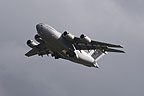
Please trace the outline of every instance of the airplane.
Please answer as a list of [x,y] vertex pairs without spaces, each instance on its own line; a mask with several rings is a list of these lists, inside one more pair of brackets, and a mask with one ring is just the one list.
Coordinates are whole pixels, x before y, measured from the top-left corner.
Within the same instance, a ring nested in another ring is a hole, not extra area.
[[43,23],[40,23],[36,25],[37,33],[34,37],[35,39],[39,44],[35,43],[33,40],[29,40],[27,41],[27,45],[32,48],[32,49],[24,55],[28,56],[28,57],[36,55],[41,56],[45,55],[49,56],[49,54],[56,59],[60,59],[58,58],[69,60],[76,63],[84,65],[88,67],[92,67],[99,68],[99,66],[97,62],[100,58],[109,52],[125,53],[124,51],[116,49],[111,49],[114,48],[124,48],[120,45],[118,45],[101,42],[96,41],[92,40],[87,36],[85,34],[81,34],[80,37],[76,37],[70,33],[66,31],[65,30],[62,34],[56,30],[52,27],[48,25]]

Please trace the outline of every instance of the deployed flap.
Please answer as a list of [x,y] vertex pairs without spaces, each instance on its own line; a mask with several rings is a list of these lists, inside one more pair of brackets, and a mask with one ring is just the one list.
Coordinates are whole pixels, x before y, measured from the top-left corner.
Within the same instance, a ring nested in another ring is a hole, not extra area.
[[106,43],[95,41],[92,40],[92,41],[88,43],[89,42],[85,42],[80,39],[81,38],[75,37],[74,40],[74,42],[73,42],[76,49],[79,50],[97,50],[95,49],[100,50],[102,49],[105,53],[105,51],[108,52],[114,52],[121,53],[125,53],[125,52],[121,50],[113,49],[112,49],[108,47],[120,48],[124,48],[120,45],[118,45]]
[[124,48],[120,45],[118,45],[106,43],[95,41],[91,41],[91,44],[95,45],[99,45],[103,47],[104,46],[105,48],[105,46],[109,47],[122,48]]

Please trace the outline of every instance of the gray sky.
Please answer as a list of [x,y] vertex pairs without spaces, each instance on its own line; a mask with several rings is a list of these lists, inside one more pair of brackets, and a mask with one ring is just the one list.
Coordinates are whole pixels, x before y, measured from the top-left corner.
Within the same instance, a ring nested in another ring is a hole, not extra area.
[[[144,96],[144,76],[142,75],[144,72],[144,42],[144,11],[143,13],[144,5],[143,7],[144,1],[142,0],[0,0],[0,45],[1,43],[0,52],[0,96],[97,96]],[[59,59],[60,60],[55,60],[50,57],[39,58],[41,57],[36,56],[29,58],[25,57],[24,55],[30,48],[26,45],[26,41],[33,38],[36,33],[35,25],[41,22],[46,23],[52,26],[62,33],[65,29],[66,30],[75,35],[78,36],[82,33],[86,34],[93,39],[96,40],[119,44],[125,45],[126,54],[118,54],[112,53],[105,56],[99,61],[100,69],[90,68],[67,61]]]

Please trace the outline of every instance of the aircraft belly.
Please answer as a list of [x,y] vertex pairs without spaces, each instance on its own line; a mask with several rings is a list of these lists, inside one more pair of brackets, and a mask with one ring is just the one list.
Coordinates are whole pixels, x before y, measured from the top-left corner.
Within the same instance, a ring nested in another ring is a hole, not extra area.
[[56,39],[45,38],[45,40],[48,46],[50,46],[55,50],[60,51],[58,52],[62,52],[62,50],[67,49],[70,47],[68,46],[67,45],[60,42],[60,40]]
[[81,51],[77,50],[75,51],[78,56],[78,57],[71,58],[67,58],[70,60],[76,63],[77,63],[90,67],[94,66],[93,65],[94,60],[90,55],[86,54],[86,52],[85,51],[79,52]]
[[41,36],[42,38],[46,43],[47,48],[51,49],[50,50],[59,54],[64,58],[67,58],[67,55],[64,53],[63,52],[64,49],[66,49],[70,48],[70,44],[68,44],[62,39],[64,38],[59,37],[59,38],[54,36],[53,38],[53,36],[49,36],[49,34],[45,34]]
[[64,44],[60,42],[62,40],[59,40],[59,43],[58,40],[51,39],[49,38],[45,38],[45,41],[47,41],[47,47],[50,47],[51,50],[55,52],[57,52],[63,56],[63,58],[67,59],[76,63],[82,64],[86,66],[90,66],[89,67],[93,66],[94,59],[90,56],[87,54],[83,52],[81,54],[81,52],[77,50],[76,54],[77,54],[78,57],[74,56],[76,57],[70,57],[65,54],[64,54],[62,50],[64,49],[68,49],[69,47],[70,46],[65,46],[68,44]]
[[65,59],[72,61],[76,63],[82,64],[86,66],[90,66],[89,67],[93,66],[94,59],[84,51],[81,51],[81,52],[78,50],[75,51],[76,55],[77,56],[71,57],[67,56],[63,51],[67,49],[72,49],[74,52],[72,44],[60,36],[59,37],[55,35],[56,36],[53,36],[49,34],[46,34],[50,32],[45,32],[45,34],[41,35],[42,39],[46,42],[46,45],[51,51],[56,52],[62,55],[64,60]]

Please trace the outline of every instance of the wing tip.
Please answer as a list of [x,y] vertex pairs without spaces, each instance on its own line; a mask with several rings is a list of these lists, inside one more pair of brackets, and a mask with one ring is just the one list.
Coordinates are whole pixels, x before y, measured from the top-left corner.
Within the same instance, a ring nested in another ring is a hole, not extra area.
[[25,56],[30,57],[26,52]]
[[124,48],[124,46],[122,45],[118,45],[121,47],[119,48]]
[[110,52],[123,53],[125,53],[125,51],[116,49],[107,48],[103,50],[106,50],[104,51]]

